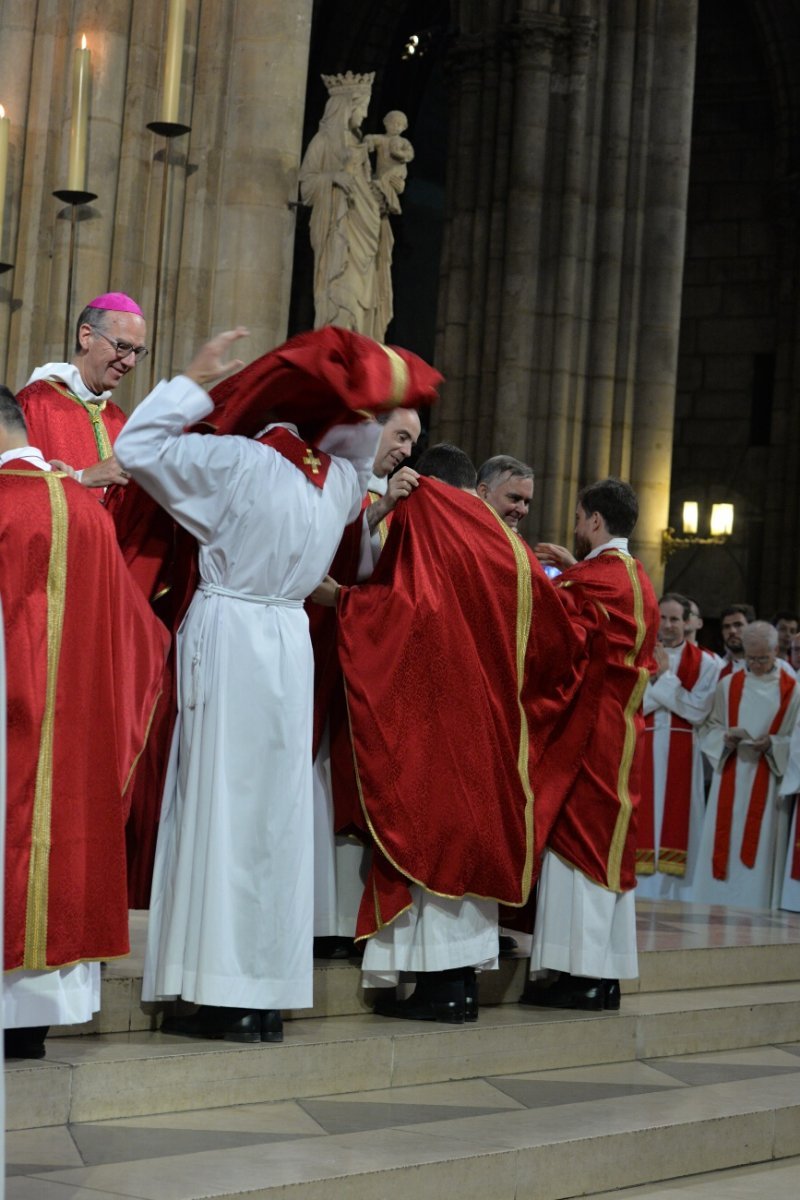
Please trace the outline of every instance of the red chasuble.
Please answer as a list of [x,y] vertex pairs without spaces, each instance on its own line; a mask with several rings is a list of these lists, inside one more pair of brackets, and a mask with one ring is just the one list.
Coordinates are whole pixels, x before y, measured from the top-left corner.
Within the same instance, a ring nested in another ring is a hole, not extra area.
[[[370,582],[343,593],[339,606],[339,649],[346,688],[363,828],[373,840],[373,864],[359,914],[357,937],[370,936],[410,905],[409,882],[418,882],[433,893],[453,897],[475,894],[518,907],[527,901],[548,833],[576,772],[597,703],[604,653],[590,654],[599,612],[592,605],[582,626],[572,627],[550,582],[524,542],[481,500],[425,477],[394,514],[389,536]],[[595,668],[578,688],[587,663]]]
[[110,456],[113,445],[126,420],[124,412],[111,401],[85,402],[79,399],[61,381],[42,381],[33,382],[18,393],[17,399],[25,415],[30,443],[40,449],[46,460],[59,459],[78,471]]
[[599,603],[607,614],[608,659],[602,694],[594,720],[592,735],[572,791],[552,832],[549,848],[592,880],[618,893],[635,887],[635,827],[640,788],[643,733],[642,699],[649,676],[656,668],[653,652],[659,623],[659,609],[651,583],[639,561],[612,549],[567,569],[554,582],[567,610],[579,625],[584,619],[581,609],[589,597]]
[[3,603],[8,674],[8,781],[5,894],[5,968],[49,969],[78,961],[116,958],[129,951],[124,827],[127,814],[126,788],[143,746],[160,687],[167,638],[125,568],[109,517],[86,489],[61,475],[11,463],[0,471],[0,594]]

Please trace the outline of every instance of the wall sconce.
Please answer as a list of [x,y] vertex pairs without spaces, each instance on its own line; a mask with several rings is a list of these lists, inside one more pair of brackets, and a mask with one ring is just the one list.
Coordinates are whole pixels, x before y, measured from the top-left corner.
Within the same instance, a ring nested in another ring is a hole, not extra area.
[[734,505],[729,503],[718,503],[712,504],[709,524],[710,536],[703,537],[697,536],[699,525],[699,504],[695,501],[685,501],[682,508],[682,533],[677,535],[672,527],[662,531],[661,560],[664,564],[675,551],[691,547],[724,544],[732,533],[734,516]]

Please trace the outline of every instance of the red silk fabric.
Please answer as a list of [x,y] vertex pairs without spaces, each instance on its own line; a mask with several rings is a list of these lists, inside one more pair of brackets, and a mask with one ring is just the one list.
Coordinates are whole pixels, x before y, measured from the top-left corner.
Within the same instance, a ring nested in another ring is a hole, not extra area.
[[[713,877],[722,880],[727,878],[736,778],[737,753],[731,753],[724,764],[719,792],[712,863]],[[755,865],[762,820],[768,794],[770,770],[763,754],[757,766],[751,792],[740,852],[741,862],[750,869]],[[779,731],[795,687],[795,680],[788,672],[780,671],[780,701],[778,710],[768,730],[770,737]],[[743,670],[733,674],[728,695],[728,729],[735,728],[738,723],[740,704],[747,673]]]
[[[792,853],[792,863],[790,873],[790,877],[795,880],[800,880],[800,820],[795,822],[796,835],[795,842]],[[800,799],[795,800],[796,805],[800,804]]]
[[581,607],[590,598],[608,614],[605,629],[608,656],[601,700],[592,722],[592,733],[574,785],[550,837],[550,848],[592,880],[613,891],[627,891],[635,886],[635,852],[636,818],[640,794],[644,722],[640,705],[647,679],[656,667],[653,653],[659,621],[658,603],[642,564],[613,550],[567,568],[556,580],[557,591],[576,624],[582,623]]
[[[82,404],[70,396],[65,385],[37,381],[25,387],[18,393],[17,398],[25,416],[30,444],[40,449],[45,460],[58,459],[77,470],[95,464],[102,456],[98,448],[91,418]],[[125,413],[109,400],[99,415],[112,447],[125,422]],[[102,489],[96,489],[95,498],[102,498]]]
[[[655,812],[653,776],[654,726],[646,719],[642,777],[641,800],[638,817],[637,848],[637,871],[644,874],[649,865],[671,874],[684,876],[686,867],[691,799],[694,733],[694,725],[672,712],[670,718],[670,735],[658,864],[655,863]],[[682,688],[692,691],[699,677],[703,651],[694,644],[686,641],[676,673]]]
[[527,901],[548,833],[574,777],[597,704],[605,652],[589,655],[595,637],[601,645],[600,616],[594,608],[581,629],[572,628],[555,591],[528,547],[481,500],[426,477],[395,512],[389,534],[370,583],[344,592],[339,603],[339,651],[346,688],[363,830],[374,842],[373,865],[359,913],[357,937],[369,936],[410,905],[409,882],[418,882],[431,892],[453,897],[476,894],[520,907]]
[[[167,636],[128,575],[118,550],[111,520],[87,490],[68,478],[54,484],[61,496],[52,505],[47,473],[12,463],[0,471],[0,593],[3,603],[8,668],[8,801],[5,897],[5,968],[44,969],[83,960],[112,958],[129,952],[124,829],[128,808],[126,785],[143,744],[161,683]],[[39,956],[26,951],[29,876],[34,845],[36,850],[33,873],[46,883],[46,933]],[[51,749],[46,735],[50,716],[53,720]]]

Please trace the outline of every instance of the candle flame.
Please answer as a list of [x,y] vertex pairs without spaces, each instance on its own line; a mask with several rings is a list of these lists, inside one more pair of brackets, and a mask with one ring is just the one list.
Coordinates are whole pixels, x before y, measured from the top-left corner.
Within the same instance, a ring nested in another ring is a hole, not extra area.
[[87,43],[86,34],[82,35],[81,47],[84,51],[87,47]]
[[5,111],[4,107],[1,103],[0,106],[0,119],[3,119],[5,116]]

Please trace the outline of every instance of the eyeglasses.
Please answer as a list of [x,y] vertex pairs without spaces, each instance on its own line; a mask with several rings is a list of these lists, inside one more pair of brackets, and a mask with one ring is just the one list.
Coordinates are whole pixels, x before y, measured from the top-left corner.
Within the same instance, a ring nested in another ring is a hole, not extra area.
[[746,663],[751,664],[766,665],[773,661],[773,655],[762,655],[760,656],[745,656]]
[[148,355],[149,351],[145,345],[135,346],[128,342],[123,340],[112,339],[97,329],[92,329],[94,334],[101,337],[105,340],[114,348],[116,358],[121,361],[133,354],[137,364],[140,362]]

